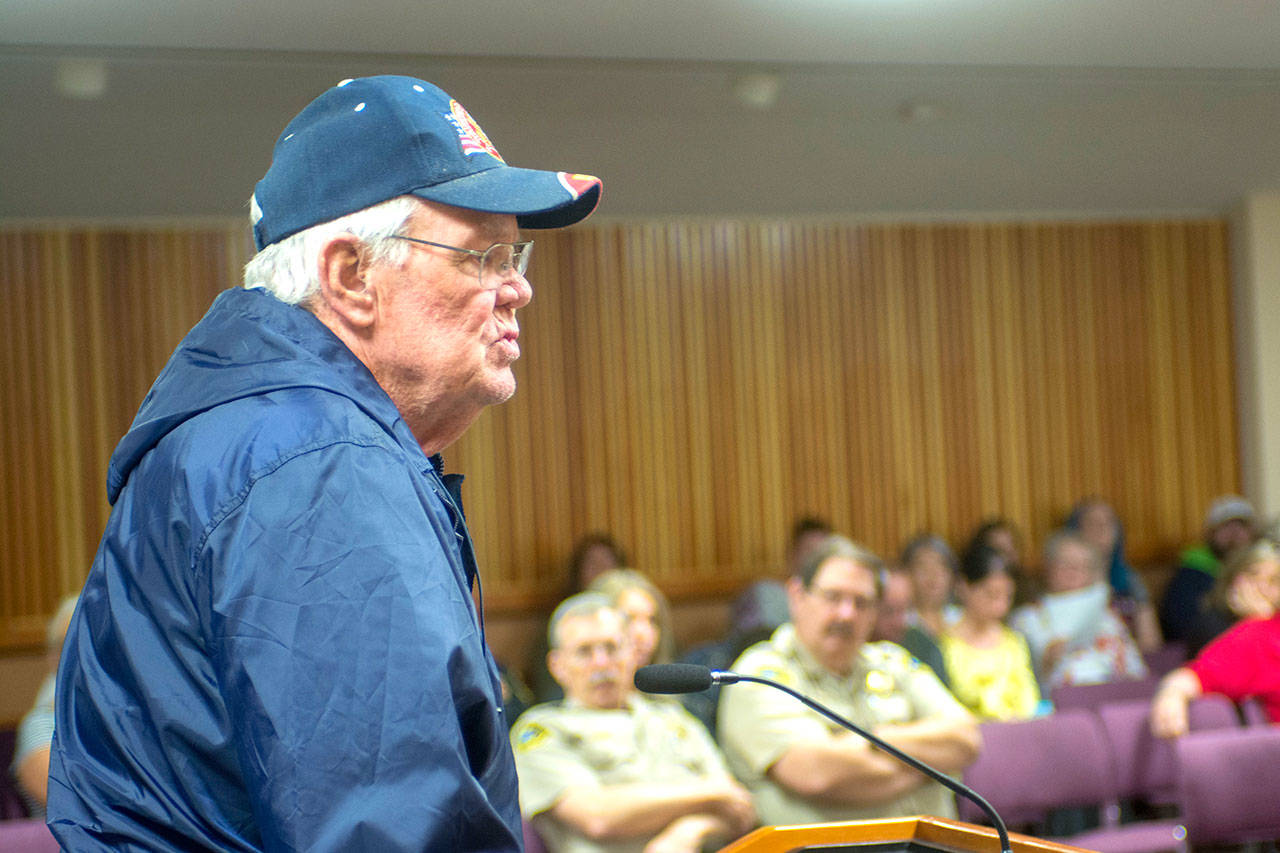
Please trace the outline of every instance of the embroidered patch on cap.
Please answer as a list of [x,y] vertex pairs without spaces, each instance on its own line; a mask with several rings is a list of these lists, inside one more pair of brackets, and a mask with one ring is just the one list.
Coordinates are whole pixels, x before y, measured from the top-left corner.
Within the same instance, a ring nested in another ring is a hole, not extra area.
[[450,100],[450,112],[446,117],[455,128],[458,134],[464,155],[469,155],[481,153],[487,153],[499,161],[505,163],[505,161],[480,127],[461,104],[455,100]]
[[559,172],[557,174],[560,183],[575,199],[580,198],[583,193],[600,183],[599,179],[594,176],[573,173]]

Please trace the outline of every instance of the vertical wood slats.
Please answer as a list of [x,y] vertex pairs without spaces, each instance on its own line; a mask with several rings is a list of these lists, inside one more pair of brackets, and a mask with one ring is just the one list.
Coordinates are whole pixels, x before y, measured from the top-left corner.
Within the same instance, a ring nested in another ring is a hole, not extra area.
[[[496,610],[547,605],[563,589],[563,561],[577,535],[610,529],[674,596],[725,593],[780,566],[787,527],[799,513],[819,513],[889,557],[910,533],[929,527],[958,542],[979,519],[994,512],[1012,517],[1037,543],[1077,497],[1094,492],[1112,499],[1127,522],[1131,557],[1140,562],[1166,559],[1197,531],[1204,506],[1215,494],[1239,489],[1226,225],[1213,220],[1118,223],[897,225],[791,221],[646,222],[535,234],[534,303],[523,312],[517,397],[485,414],[447,456],[450,469],[467,472],[466,505],[485,571],[487,604]],[[45,613],[83,578],[105,519],[106,460],[171,349],[222,288],[234,285],[249,250],[241,225],[201,230],[34,229],[0,231],[0,281],[11,308],[0,322],[0,596],[0,646],[38,642]]]

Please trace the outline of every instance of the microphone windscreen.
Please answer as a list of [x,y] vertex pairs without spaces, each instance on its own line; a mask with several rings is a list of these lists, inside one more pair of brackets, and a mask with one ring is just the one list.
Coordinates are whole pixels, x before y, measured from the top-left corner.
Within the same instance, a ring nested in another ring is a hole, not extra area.
[[634,685],[643,692],[661,694],[679,694],[697,692],[710,688],[713,682],[711,671],[708,667],[696,664],[672,663],[643,666],[635,672]]

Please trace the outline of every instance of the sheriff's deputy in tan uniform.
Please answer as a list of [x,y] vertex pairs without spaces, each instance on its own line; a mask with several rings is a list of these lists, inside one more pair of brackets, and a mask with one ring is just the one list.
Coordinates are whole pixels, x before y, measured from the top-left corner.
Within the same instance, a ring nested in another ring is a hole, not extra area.
[[749,793],[728,774],[718,750],[701,724],[674,702],[646,698],[632,688],[635,667],[623,616],[600,594],[583,592],[559,605],[550,622],[549,671],[565,691],[565,700],[533,707],[517,721],[511,733],[520,785],[520,807],[551,850],[579,853],[590,851],[698,851],[707,840],[727,841],[754,826],[755,816]]
[[[977,723],[930,670],[893,642],[867,643],[876,615],[881,561],[871,553],[842,537],[833,537],[807,559],[786,585],[792,622],[781,626],[769,639],[748,649],[732,667],[737,672],[773,679],[819,701],[911,755],[943,771],[957,774],[977,757],[980,741]],[[919,815],[955,817],[954,797],[946,788],[773,688],[742,683],[721,690],[718,733],[731,769],[752,790],[762,824],[781,825]]]

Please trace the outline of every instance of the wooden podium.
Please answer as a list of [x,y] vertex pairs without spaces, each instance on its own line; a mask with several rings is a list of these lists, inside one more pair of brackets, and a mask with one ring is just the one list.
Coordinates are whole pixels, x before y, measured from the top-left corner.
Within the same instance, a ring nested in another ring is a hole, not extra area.
[[[878,820],[793,826],[777,826],[758,829],[722,849],[719,853],[796,853],[800,851],[822,851],[826,853],[979,853],[1000,853],[999,839],[994,829],[942,818],[919,816]],[[1010,838],[1013,853],[1076,853],[1084,849],[1011,833]]]

